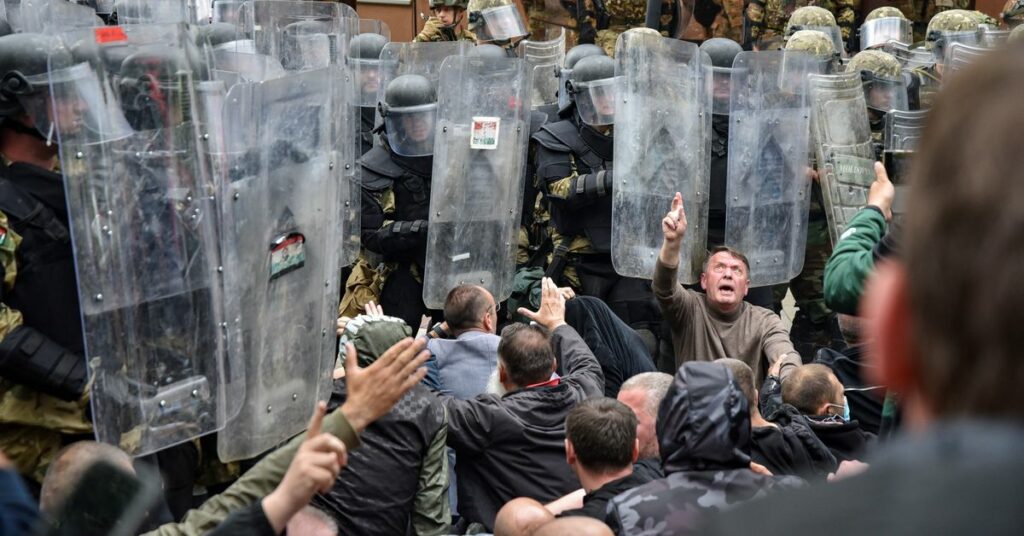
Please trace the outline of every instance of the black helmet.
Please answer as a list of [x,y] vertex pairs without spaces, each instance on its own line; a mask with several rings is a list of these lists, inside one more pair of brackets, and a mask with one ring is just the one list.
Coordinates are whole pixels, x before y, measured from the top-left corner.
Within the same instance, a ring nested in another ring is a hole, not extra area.
[[742,51],[742,47],[736,42],[727,38],[712,38],[705,41],[700,45],[699,49],[710,57],[713,67],[718,68],[731,68],[735,57]]
[[378,61],[384,47],[387,43],[387,39],[382,35],[375,33],[362,33],[352,38],[349,45],[348,56],[351,59]]
[[507,59],[508,55],[505,49],[493,44],[486,43],[475,46],[470,52],[470,56],[479,57],[487,60],[500,59]]
[[[48,110],[49,104],[48,97],[50,84],[48,63],[52,57],[55,65],[71,65],[71,55],[58,39],[52,36],[34,33],[17,33],[0,37],[0,120],[26,113],[32,118],[39,133],[45,137],[52,134]],[[19,128],[14,123],[10,123],[15,128]]]
[[121,65],[118,82],[121,105],[128,123],[137,131],[159,129],[190,120],[191,108],[190,96],[186,90],[191,83],[191,68],[183,51],[165,48],[152,47],[134,53],[124,59]]
[[582,58],[595,55],[606,56],[605,51],[599,46],[592,44],[581,44],[573,47],[566,53],[563,62],[564,69],[573,69],[576,63]]
[[598,54],[580,59],[573,68],[567,88],[574,101],[581,120],[585,123],[592,126],[606,126],[614,123],[615,91],[615,62],[609,57]]
[[406,74],[393,79],[387,86],[384,93],[384,102],[380,104],[379,110],[384,122],[389,146],[393,152],[403,156],[425,156],[433,154],[434,125],[437,111],[437,99],[434,87],[425,76],[413,74]]

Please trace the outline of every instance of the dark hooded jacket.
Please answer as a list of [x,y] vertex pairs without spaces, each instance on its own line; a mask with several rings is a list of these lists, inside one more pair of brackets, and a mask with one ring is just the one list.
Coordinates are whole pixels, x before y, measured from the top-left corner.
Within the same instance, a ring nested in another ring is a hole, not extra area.
[[679,370],[660,407],[657,426],[663,468],[667,476],[619,495],[609,503],[607,522],[617,534],[683,534],[698,528],[710,511],[720,510],[761,496],[775,488],[803,487],[804,481],[796,477],[763,476],[750,470],[750,422],[747,401],[733,379],[731,371],[719,364],[695,361],[685,363]]
[[752,429],[751,456],[754,462],[763,465],[775,475],[796,475],[811,481],[824,480],[828,474],[836,471],[838,463],[835,457],[826,446],[815,434],[808,420],[791,405],[783,404],[770,419],[777,427],[767,426]]

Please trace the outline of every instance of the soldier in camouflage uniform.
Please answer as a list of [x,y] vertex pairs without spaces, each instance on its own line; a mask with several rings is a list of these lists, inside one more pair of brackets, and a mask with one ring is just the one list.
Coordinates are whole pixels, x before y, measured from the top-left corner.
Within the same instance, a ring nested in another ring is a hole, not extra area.
[[[0,448],[13,462],[21,474],[40,480],[59,449],[72,440],[92,437],[92,427],[86,416],[88,401],[82,325],[63,179],[57,167],[57,146],[46,141],[47,124],[36,125],[27,110],[49,102],[46,77],[48,54],[60,50],[53,38],[37,34],[23,33],[0,37],[0,75],[6,79],[27,81],[23,84],[6,84],[0,91],[0,155],[4,160],[0,173],[0,208],[6,215],[0,222],[0,256],[4,270],[0,304]],[[42,75],[42,82],[28,83],[27,79],[37,80]]]
[[467,0],[430,0],[430,5],[433,15],[426,20],[423,29],[412,41],[417,42],[431,42],[464,40],[476,42],[476,36],[461,25],[464,14],[467,8]]
[[928,66],[914,68],[911,72],[913,80],[911,86],[915,88],[910,100],[917,103],[920,109],[929,109],[941,84],[944,52],[949,43],[959,36],[972,36],[979,28],[978,18],[963,10],[947,10],[936,15],[929,22],[925,39],[925,48],[931,50],[935,56],[935,64]]
[[738,42],[742,42],[744,29],[744,0],[714,0],[714,4],[720,9],[710,25],[711,37],[725,38]]
[[1005,27],[1012,29],[1024,23],[1024,0],[1007,0],[1000,14],[1000,19]]
[[[842,39],[846,41],[854,28],[858,3],[854,0],[833,0],[815,1],[797,0],[790,2],[783,0],[751,0],[745,11],[745,23],[742,44],[746,47],[756,46],[760,50],[773,50],[781,48],[787,28],[792,25],[805,26],[821,26],[830,25],[839,27]],[[822,11],[830,14],[827,18],[822,15]],[[819,9],[807,9],[815,6]]]
[[864,50],[855,55],[846,66],[846,71],[860,73],[864,83],[865,95],[872,138],[876,148],[876,154],[881,154],[886,113],[894,106],[906,107],[907,98],[901,64],[893,55],[880,50]]
[[[790,334],[791,339],[795,347],[805,361],[812,358],[817,348],[830,345],[832,338],[830,325],[835,317],[825,304],[823,293],[824,268],[832,250],[821,187],[816,176],[812,185],[805,259],[802,272],[789,283],[788,289],[792,292],[797,308]],[[785,46],[785,51],[802,51],[830,62],[830,67],[826,69],[826,73],[834,72],[839,66],[838,55],[831,39],[821,32],[810,30],[799,30],[789,37]],[[777,285],[775,289],[776,309],[781,309],[781,302],[785,296],[788,285]]]
[[[607,23],[601,25],[601,29],[597,32],[595,43],[603,49],[608,56],[614,57],[615,44],[619,35],[627,30],[645,28],[647,4],[646,0],[603,0],[603,14],[607,19]],[[658,31],[663,35],[669,35],[675,22],[675,0],[662,0]]]
[[606,522],[617,535],[658,534],[687,534],[696,531],[708,516],[773,491],[803,487],[806,482],[795,476],[766,476],[750,470],[751,430],[748,403],[727,367],[719,363],[690,361],[683,364],[676,373],[663,401],[658,416],[657,431],[662,467],[666,476],[620,494],[608,502]]
[[592,0],[524,0],[523,4],[526,9],[530,39],[539,41],[547,40],[548,32],[553,28],[562,27],[566,32],[566,47],[570,48],[581,43],[593,43],[596,36],[598,11]]

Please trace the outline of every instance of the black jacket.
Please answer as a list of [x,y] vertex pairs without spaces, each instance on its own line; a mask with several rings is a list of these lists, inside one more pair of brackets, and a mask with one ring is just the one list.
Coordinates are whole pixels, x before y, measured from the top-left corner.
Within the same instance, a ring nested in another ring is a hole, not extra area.
[[612,312],[608,305],[599,299],[591,296],[579,296],[574,299],[566,302],[566,322],[580,334],[599,362],[604,376],[604,395],[611,398],[616,397],[623,382],[637,374],[656,371],[644,341],[633,329]]
[[766,467],[775,475],[796,475],[811,481],[824,480],[829,473],[835,472],[838,463],[834,456],[814,433],[806,417],[799,414],[798,410],[787,404],[783,404],[782,409],[769,419],[779,427],[752,427],[751,456],[752,460]]
[[678,371],[659,409],[657,428],[665,478],[656,480],[615,497],[609,504],[606,522],[618,534],[683,534],[699,526],[709,511],[718,510],[759,497],[772,488],[803,486],[803,480],[789,476],[764,476],[750,471],[750,422],[746,399],[735,384],[731,371],[722,365],[709,362],[686,362]]
[[557,517],[582,516],[591,517],[603,521],[606,516],[606,510],[608,502],[617,495],[647,483],[655,478],[647,471],[635,471],[629,475],[607,483],[601,487],[585,495],[583,499],[583,507],[578,509],[564,511]]
[[838,422],[834,420],[823,420],[811,418],[808,420],[814,433],[831,452],[839,462],[850,460],[863,460],[866,452],[870,449],[875,440],[875,436],[861,429],[858,421],[854,420],[847,422]]
[[458,461],[456,466],[459,512],[471,522],[479,522],[491,530],[497,512],[507,501],[520,496],[532,497],[542,502],[548,502],[578,489],[581,485],[565,460],[565,417],[578,402],[603,394],[603,377],[597,360],[577,333],[567,324],[556,329],[552,335],[551,343],[567,372],[555,386],[543,386],[512,391],[501,397],[485,394],[471,400],[458,400],[447,396],[443,398],[449,417],[448,446],[456,450]]

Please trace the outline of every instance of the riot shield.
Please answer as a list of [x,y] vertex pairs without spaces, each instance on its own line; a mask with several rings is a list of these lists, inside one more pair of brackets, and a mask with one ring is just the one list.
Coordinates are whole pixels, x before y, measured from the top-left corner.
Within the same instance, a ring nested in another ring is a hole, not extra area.
[[285,76],[286,72],[277,59],[266,55],[233,51],[228,49],[214,49],[211,56],[212,60],[211,64],[213,76],[224,81],[228,88],[239,82],[255,82],[273,79]]
[[339,267],[349,266],[357,260],[360,252],[361,238],[361,181],[358,160],[362,156],[361,135],[362,108],[358,104],[356,75],[350,67],[341,65],[330,68],[333,77],[332,92],[333,105],[332,136],[333,155],[330,164],[331,169],[339,182],[338,222],[341,226],[341,236],[339,240]]
[[883,142],[884,151],[913,151],[917,141],[923,133],[928,110],[912,111],[892,110],[886,113]]
[[224,347],[222,299],[216,268],[219,264],[213,186],[200,161],[200,135],[193,115],[197,66],[189,62],[186,49],[191,37],[183,25],[135,25],[65,32],[61,37],[69,48],[94,44],[89,62],[81,63],[69,53],[50,57],[51,128],[59,141],[81,307],[86,354],[90,368],[92,416],[98,441],[117,445],[132,456],[145,455],[222,428],[237,406],[229,380],[239,363],[231,363]]
[[875,156],[860,73],[849,72],[835,75],[810,75],[810,92],[812,100],[812,122],[817,154],[819,180],[821,184],[832,244],[836,244],[851,217],[866,203],[868,190],[875,177],[873,168]]
[[287,71],[301,71],[318,69],[344,62],[348,40],[359,32],[358,18],[349,6],[333,2],[302,2],[275,0],[257,0],[251,3],[253,26],[253,37],[258,52],[277,58]]
[[993,48],[1003,45],[1007,40],[1011,30],[1006,30],[998,29],[987,26],[982,26],[980,29],[980,42],[984,47]]
[[226,172],[218,177],[222,224],[221,241],[229,352],[245,357],[244,398],[241,410],[219,437],[218,452],[222,461],[250,458],[301,431],[313,405],[327,398],[334,359],[336,307],[340,296],[337,246],[340,240],[337,216],[338,181],[331,169],[332,147],[332,76],[328,69],[301,72],[265,82],[236,85],[228,91],[223,110]]
[[802,271],[806,242],[811,180],[809,174],[810,103],[807,91],[807,74],[820,72],[823,64],[811,55],[777,52],[742,52],[734,60],[731,87],[725,244],[744,253],[749,261],[750,286],[764,286],[788,282]]
[[619,37],[615,54],[618,95],[616,102],[614,180],[612,197],[611,258],[616,272],[623,276],[648,279],[652,277],[662,241],[661,220],[668,211],[675,192],[681,192],[689,225],[683,242],[680,260],[679,279],[684,284],[696,283],[705,256],[710,178],[711,99],[710,82],[710,60],[695,44],[641,33],[626,32]]
[[913,47],[901,42],[891,40],[881,47],[885,51],[891,54],[898,59],[905,69],[912,69],[922,67],[928,67],[935,64],[935,59],[933,53],[929,50],[922,47]]
[[959,42],[955,42],[950,44],[945,53],[945,59],[944,80],[948,77],[956,76],[954,75],[977,61],[993,50],[980,46],[975,46]]
[[76,28],[86,28],[104,26],[103,22],[96,14],[94,10],[86,6],[74,4],[64,0],[22,0],[21,4],[22,8],[21,27],[19,31],[30,33],[58,34],[64,31]]
[[523,41],[519,44],[518,57],[524,58],[533,72],[531,101],[533,108],[548,112],[557,112],[559,79],[556,75],[563,62],[565,54],[565,29],[558,26],[558,36],[551,40],[545,41],[532,41],[528,39]]
[[373,33],[381,35],[389,42],[391,39],[391,33],[387,24],[381,20],[371,19],[359,19],[359,34],[366,33]]
[[[467,41],[461,40],[452,42],[390,42],[386,44],[380,55],[379,74],[379,86],[377,102],[383,102],[385,89],[390,81],[399,76],[406,74],[416,74],[424,76],[437,88],[439,81],[439,72],[443,61],[450,56],[465,56],[472,50],[474,45]],[[378,126],[384,123],[378,112],[374,122]]]
[[117,15],[118,22],[125,25],[136,24],[162,24],[185,23],[194,22],[190,17],[190,7],[194,7],[191,2],[184,0],[115,0],[114,9]]
[[500,302],[510,297],[516,264],[515,258],[522,203],[524,170],[529,132],[531,71],[522,59],[490,59],[478,57],[450,57],[443,62],[440,74],[438,119],[434,149],[429,223],[422,299],[428,308],[442,309],[449,290],[461,284],[475,284],[485,288]]

